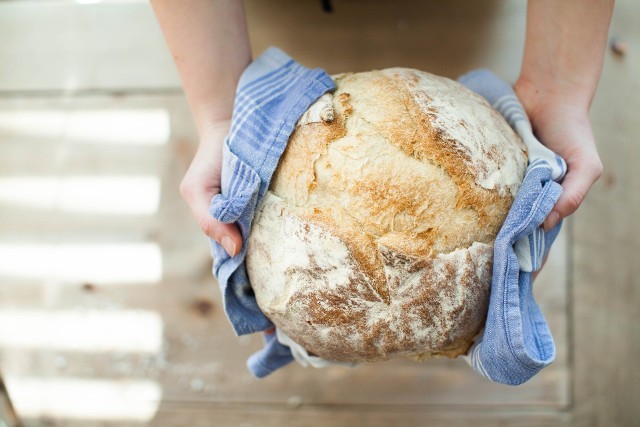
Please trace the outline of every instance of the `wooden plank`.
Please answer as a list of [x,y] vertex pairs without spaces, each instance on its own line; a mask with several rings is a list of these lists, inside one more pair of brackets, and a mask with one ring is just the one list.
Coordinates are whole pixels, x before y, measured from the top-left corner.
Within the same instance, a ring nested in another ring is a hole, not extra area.
[[320,2],[292,2],[281,0],[266,3],[259,0],[249,0],[245,2],[253,51],[258,54],[271,45],[281,47],[299,61],[310,67],[322,67],[331,73],[352,72],[400,66],[415,68],[454,78],[475,68],[488,66],[508,79],[515,79],[518,74],[524,39],[525,9],[524,4],[494,0],[470,3],[463,0],[443,2],[414,0],[396,1],[391,0],[363,1],[334,1],[334,13],[328,14],[321,11]]
[[181,419],[187,421],[189,425],[200,426],[209,425],[213,419],[218,426],[306,426],[310,427],[357,426],[383,427],[395,425],[463,426],[545,426],[564,426],[569,425],[571,417],[568,412],[555,412],[535,411],[519,408],[506,410],[497,408],[484,409],[464,407],[435,407],[427,409],[414,406],[373,405],[367,406],[295,406],[295,402],[287,406],[273,406],[255,405],[249,406],[192,404],[175,406],[169,403],[161,408],[151,425],[178,424]]
[[637,356],[640,352],[640,222],[640,174],[638,169],[640,124],[636,115],[640,108],[640,59],[637,48],[640,44],[640,3],[633,0],[621,0],[616,3],[610,34],[635,48],[622,57],[608,50],[600,86],[591,111],[594,132],[605,169],[603,177],[594,187],[574,219],[574,283],[572,293],[573,306],[575,377],[576,425],[609,425],[628,426],[637,425],[640,417],[640,372],[637,368]]

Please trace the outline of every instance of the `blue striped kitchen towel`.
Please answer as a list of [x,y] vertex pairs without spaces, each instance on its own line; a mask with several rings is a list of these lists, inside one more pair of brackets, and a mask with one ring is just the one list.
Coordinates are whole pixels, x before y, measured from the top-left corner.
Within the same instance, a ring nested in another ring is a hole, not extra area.
[[[211,215],[224,223],[236,223],[241,232],[244,244],[239,254],[231,258],[220,244],[212,240],[211,244],[214,261],[213,270],[221,289],[226,314],[236,333],[240,335],[266,330],[274,326],[258,307],[245,267],[246,245],[254,213],[266,192],[275,169],[299,118],[323,94],[335,88],[334,80],[321,69],[310,69],[303,67],[277,48],[270,48],[246,68],[240,79],[236,95],[230,131],[223,148],[223,164],[221,180],[221,193],[213,198],[210,208]],[[249,368],[257,376],[262,377],[293,360],[288,347],[283,346],[271,337],[267,337],[264,349],[249,360]]]
[[494,244],[493,272],[489,308],[485,328],[480,338],[476,340],[466,357],[473,369],[492,381],[512,385],[524,383],[553,361],[555,354],[554,342],[545,319],[534,298],[532,290],[533,272],[539,270],[552,244],[560,230],[561,223],[547,232],[543,231],[541,225],[563,191],[559,184],[568,169],[564,160],[539,142],[534,135],[526,114],[511,86],[487,70],[476,70],[461,77],[459,81],[468,88],[481,95],[504,117],[524,141],[528,149],[529,163],[524,180]]

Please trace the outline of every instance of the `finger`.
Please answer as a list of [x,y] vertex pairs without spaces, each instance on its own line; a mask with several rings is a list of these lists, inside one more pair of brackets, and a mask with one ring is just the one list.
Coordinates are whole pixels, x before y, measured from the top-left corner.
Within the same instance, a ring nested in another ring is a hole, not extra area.
[[221,245],[222,245],[226,252],[232,257],[239,253],[242,247],[242,238],[240,232],[235,224],[229,224],[218,221],[207,212],[198,219],[198,223],[203,232]]
[[574,213],[582,203],[592,185],[602,175],[602,165],[597,155],[588,160],[584,160],[576,161],[569,165],[569,172],[564,179],[562,183],[563,191],[550,214],[546,218],[543,225],[543,229],[547,231],[551,229],[562,219]]
[[193,215],[204,234],[219,243],[230,256],[235,256],[242,249],[242,237],[240,232],[235,224],[228,224],[217,220],[209,213],[209,209],[212,196],[210,192],[193,190],[196,188],[187,184],[181,186],[181,191],[190,208]]

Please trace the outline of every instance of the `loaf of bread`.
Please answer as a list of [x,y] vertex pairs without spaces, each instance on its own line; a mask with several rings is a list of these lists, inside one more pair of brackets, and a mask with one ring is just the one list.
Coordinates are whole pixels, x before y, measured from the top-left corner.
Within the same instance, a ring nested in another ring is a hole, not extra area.
[[486,319],[491,280],[493,243],[524,175],[527,159],[524,144],[499,114],[483,99],[452,80],[411,69],[394,68],[386,70],[335,76],[337,90],[320,98],[300,119],[251,227],[246,266],[259,306],[278,328],[312,354],[334,361],[373,361],[405,356],[421,359],[438,355],[453,357],[466,353]]

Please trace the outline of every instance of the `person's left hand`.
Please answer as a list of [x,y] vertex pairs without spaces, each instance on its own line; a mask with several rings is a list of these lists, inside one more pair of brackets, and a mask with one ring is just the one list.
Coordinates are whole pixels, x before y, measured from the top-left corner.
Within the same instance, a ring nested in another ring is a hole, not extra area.
[[571,94],[553,93],[545,93],[541,90],[523,81],[518,81],[514,86],[515,91],[524,107],[532,125],[534,133],[543,144],[562,157],[567,163],[568,171],[562,182],[563,191],[555,206],[545,220],[543,227],[546,231],[552,228],[561,220],[574,213],[581,204],[592,186],[602,174],[603,167],[597,151],[594,138],[588,117],[588,106],[578,99],[573,98]]

